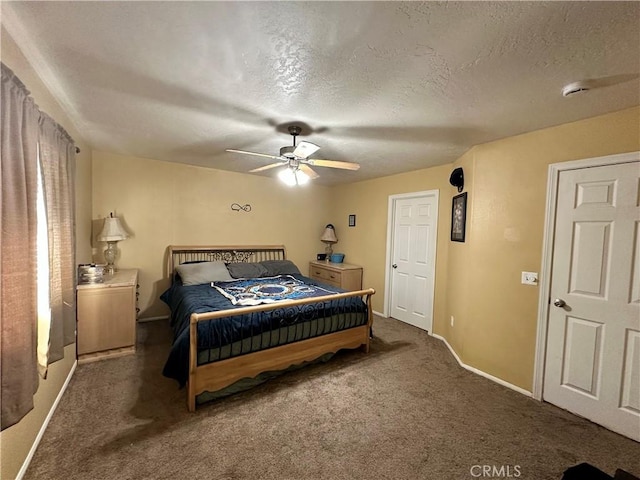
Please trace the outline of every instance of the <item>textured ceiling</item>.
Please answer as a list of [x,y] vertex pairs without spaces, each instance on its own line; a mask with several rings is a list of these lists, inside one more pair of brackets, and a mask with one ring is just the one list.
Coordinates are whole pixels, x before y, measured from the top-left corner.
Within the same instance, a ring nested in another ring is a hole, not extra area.
[[[357,173],[318,167],[320,184],[351,182],[451,162],[475,144],[630,107],[640,103],[640,2],[73,2],[28,2],[1,2],[3,24],[94,149],[242,172],[270,163],[269,159],[225,152],[226,147],[273,154],[292,141],[284,127],[291,122],[303,123],[304,138],[321,146],[316,158],[358,162],[363,166]],[[565,84],[584,79],[595,79],[600,88],[565,98],[560,93]]]

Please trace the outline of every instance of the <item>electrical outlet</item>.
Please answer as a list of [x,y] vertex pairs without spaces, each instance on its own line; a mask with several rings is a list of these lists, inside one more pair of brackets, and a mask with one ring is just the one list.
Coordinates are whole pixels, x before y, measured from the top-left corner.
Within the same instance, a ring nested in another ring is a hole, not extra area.
[[454,324],[454,316],[451,316],[450,319],[451,325],[453,328]]
[[538,273],[536,272],[524,272],[523,270],[521,277],[521,283],[527,285],[537,285],[538,283]]

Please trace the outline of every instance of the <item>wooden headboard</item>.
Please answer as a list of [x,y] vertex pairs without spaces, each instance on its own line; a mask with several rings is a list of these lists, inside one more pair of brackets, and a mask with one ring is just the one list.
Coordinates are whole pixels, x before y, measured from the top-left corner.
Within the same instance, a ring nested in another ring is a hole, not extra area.
[[184,262],[207,261],[224,261],[225,263],[238,262],[242,262],[253,263],[268,260],[286,260],[286,251],[284,245],[236,246],[176,246],[172,245],[168,247],[167,268],[166,274],[169,278],[173,278],[173,273],[176,266]]

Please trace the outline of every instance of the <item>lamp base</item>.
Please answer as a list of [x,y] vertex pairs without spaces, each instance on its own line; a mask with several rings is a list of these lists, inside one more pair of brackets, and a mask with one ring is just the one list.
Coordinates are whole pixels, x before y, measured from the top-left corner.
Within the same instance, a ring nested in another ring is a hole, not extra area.
[[107,241],[107,248],[104,252],[104,256],[107,264],[104,270],[105,274],[110,275],[114,274],[117,270],[114,263],[117,253],[117,241]]
[[327,242],[325,250],[326,254],[326,261],[330,261],[330,258],[333,253],[332,244]]

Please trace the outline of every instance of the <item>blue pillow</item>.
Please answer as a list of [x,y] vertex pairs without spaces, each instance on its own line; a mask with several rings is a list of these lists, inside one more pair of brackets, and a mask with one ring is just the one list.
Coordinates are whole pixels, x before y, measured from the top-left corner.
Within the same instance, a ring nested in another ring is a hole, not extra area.
[[259,263],[265,268],[267,272],[264,276],[290,275],[293,274],[301,274],[298,268],[294,263],[289,260],[268,260]]
[[254,263],[236,262],[227,264],[227,269],[230,274],[233,278],[256,278],[263,277],[267,273],[267,269],[259,263]]

